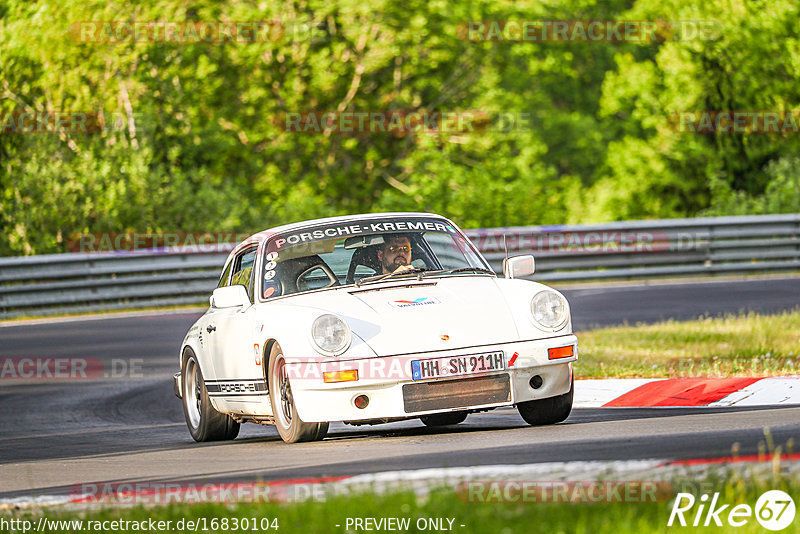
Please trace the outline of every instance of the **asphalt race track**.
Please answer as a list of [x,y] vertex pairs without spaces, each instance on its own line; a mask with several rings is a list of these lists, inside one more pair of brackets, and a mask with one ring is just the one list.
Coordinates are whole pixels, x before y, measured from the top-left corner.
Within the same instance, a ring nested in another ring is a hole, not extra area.
[[[0,380],[0,497],[65,494],[76,484],[131,481],[265,480],[342,475],[415,468],[583,460],[671,459],[726,456],[737,442],[740,454],[755,454],[768,426],[776,443],[800,442],[800,407],[697,409],[576,409],[565,423],[549,427],[529,428],[512,408],[468,416],[467,422],[452,428],[431,430],[415,420],[373,427],[354,427],[335,423],[324,442],[284,445],[272,426],[244,425],[236,442],[195,444],[185,428],[181,403],[172,393],[171,375],[176,369],[178,344],[198,313],[170,314],[0,326],[0,354],[13,357],[96,357],[107,366],[113,359],[135,365],[134,378],[26,383],[10,380]],[[800,306],[800,278],[767,279],[581,288],[564,291],[571,303],[576,331],[603,325],[676,319],[743,311],[775,312]]]

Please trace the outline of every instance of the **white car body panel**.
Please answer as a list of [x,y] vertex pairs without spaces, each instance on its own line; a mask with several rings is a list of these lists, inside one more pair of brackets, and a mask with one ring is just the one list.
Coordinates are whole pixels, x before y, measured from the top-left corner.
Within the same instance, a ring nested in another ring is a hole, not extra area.
[[[358,288],[299,295],[292,300],[302,305],[315,306],[322,310],[336,310],[337,314],[348,322],[352,331],[365,341],[379,356],[483,345],[519,339],[516,326],[502,293],[498,291],[496,279],[486,276],[463,276],[426,280],[398,285],[396,280],[384,287],[380,285],[368,285]],[[402,300],[411,301],[421,298],[428,299],[417,305],[397,303]],[[450,335],[449,341],[441,341],[442,334]]]

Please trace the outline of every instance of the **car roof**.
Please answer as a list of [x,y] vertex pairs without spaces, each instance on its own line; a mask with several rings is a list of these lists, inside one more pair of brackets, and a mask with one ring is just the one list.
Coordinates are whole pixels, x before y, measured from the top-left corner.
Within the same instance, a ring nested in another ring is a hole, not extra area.
[[438,214],[425,212],[387,212],[383,213],[368,213],[339,216],[301,221],[270,228],[254,234],[249,237],[234,247],[225,263],[229,260],[231,256],[237,253],[244,247],[267,240],[269,237],[279,233],[296,230],[321,224],[344,223],[365,218],[384,218],[407,217],[422,217],[442,219],[452,222],[448,219]]

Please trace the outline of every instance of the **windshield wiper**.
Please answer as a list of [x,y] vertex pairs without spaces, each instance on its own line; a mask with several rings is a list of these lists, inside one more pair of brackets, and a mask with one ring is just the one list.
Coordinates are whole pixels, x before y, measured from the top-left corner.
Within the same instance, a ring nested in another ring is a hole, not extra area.
[[495,276],[497,274],[490,270],[478,267],[464,267],[450,270],[439,269],[417,268],[401,271],[396,271],[391,273],[374,275],[362,278],[355,282],[356,287],[360,287],[363,283],[383,281],[391,277],[410,274],[417,274],[419,279],[431,274],[453,274],[461,272],[476,272],[488,274]]
[[497,274],[492,271],[484,268],[476,267],[464,267],[460,268],[454,269],[448,271],[449,274],[453,274],[461,272],[476,272],[495,275]]
[[414,268],[409,270],[399,271],[395,271],[391,273],[374,275],[362,278],[356,281],[355,284],[358,287],[367,282],[380,281],[387,279],[391,277],[396,276],[411,274],[416,274],[431,271],[430,269],[424,268]]

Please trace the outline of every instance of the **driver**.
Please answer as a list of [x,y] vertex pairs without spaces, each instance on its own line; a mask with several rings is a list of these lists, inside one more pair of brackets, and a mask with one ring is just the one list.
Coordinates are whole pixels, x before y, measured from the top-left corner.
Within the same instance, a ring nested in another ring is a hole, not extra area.
[[384,243],[377,251],[377,257],[382,269],[383,274],[413,270],[414,268],[411,264],[411,245],[408,237],[401,235],[384,236]]

